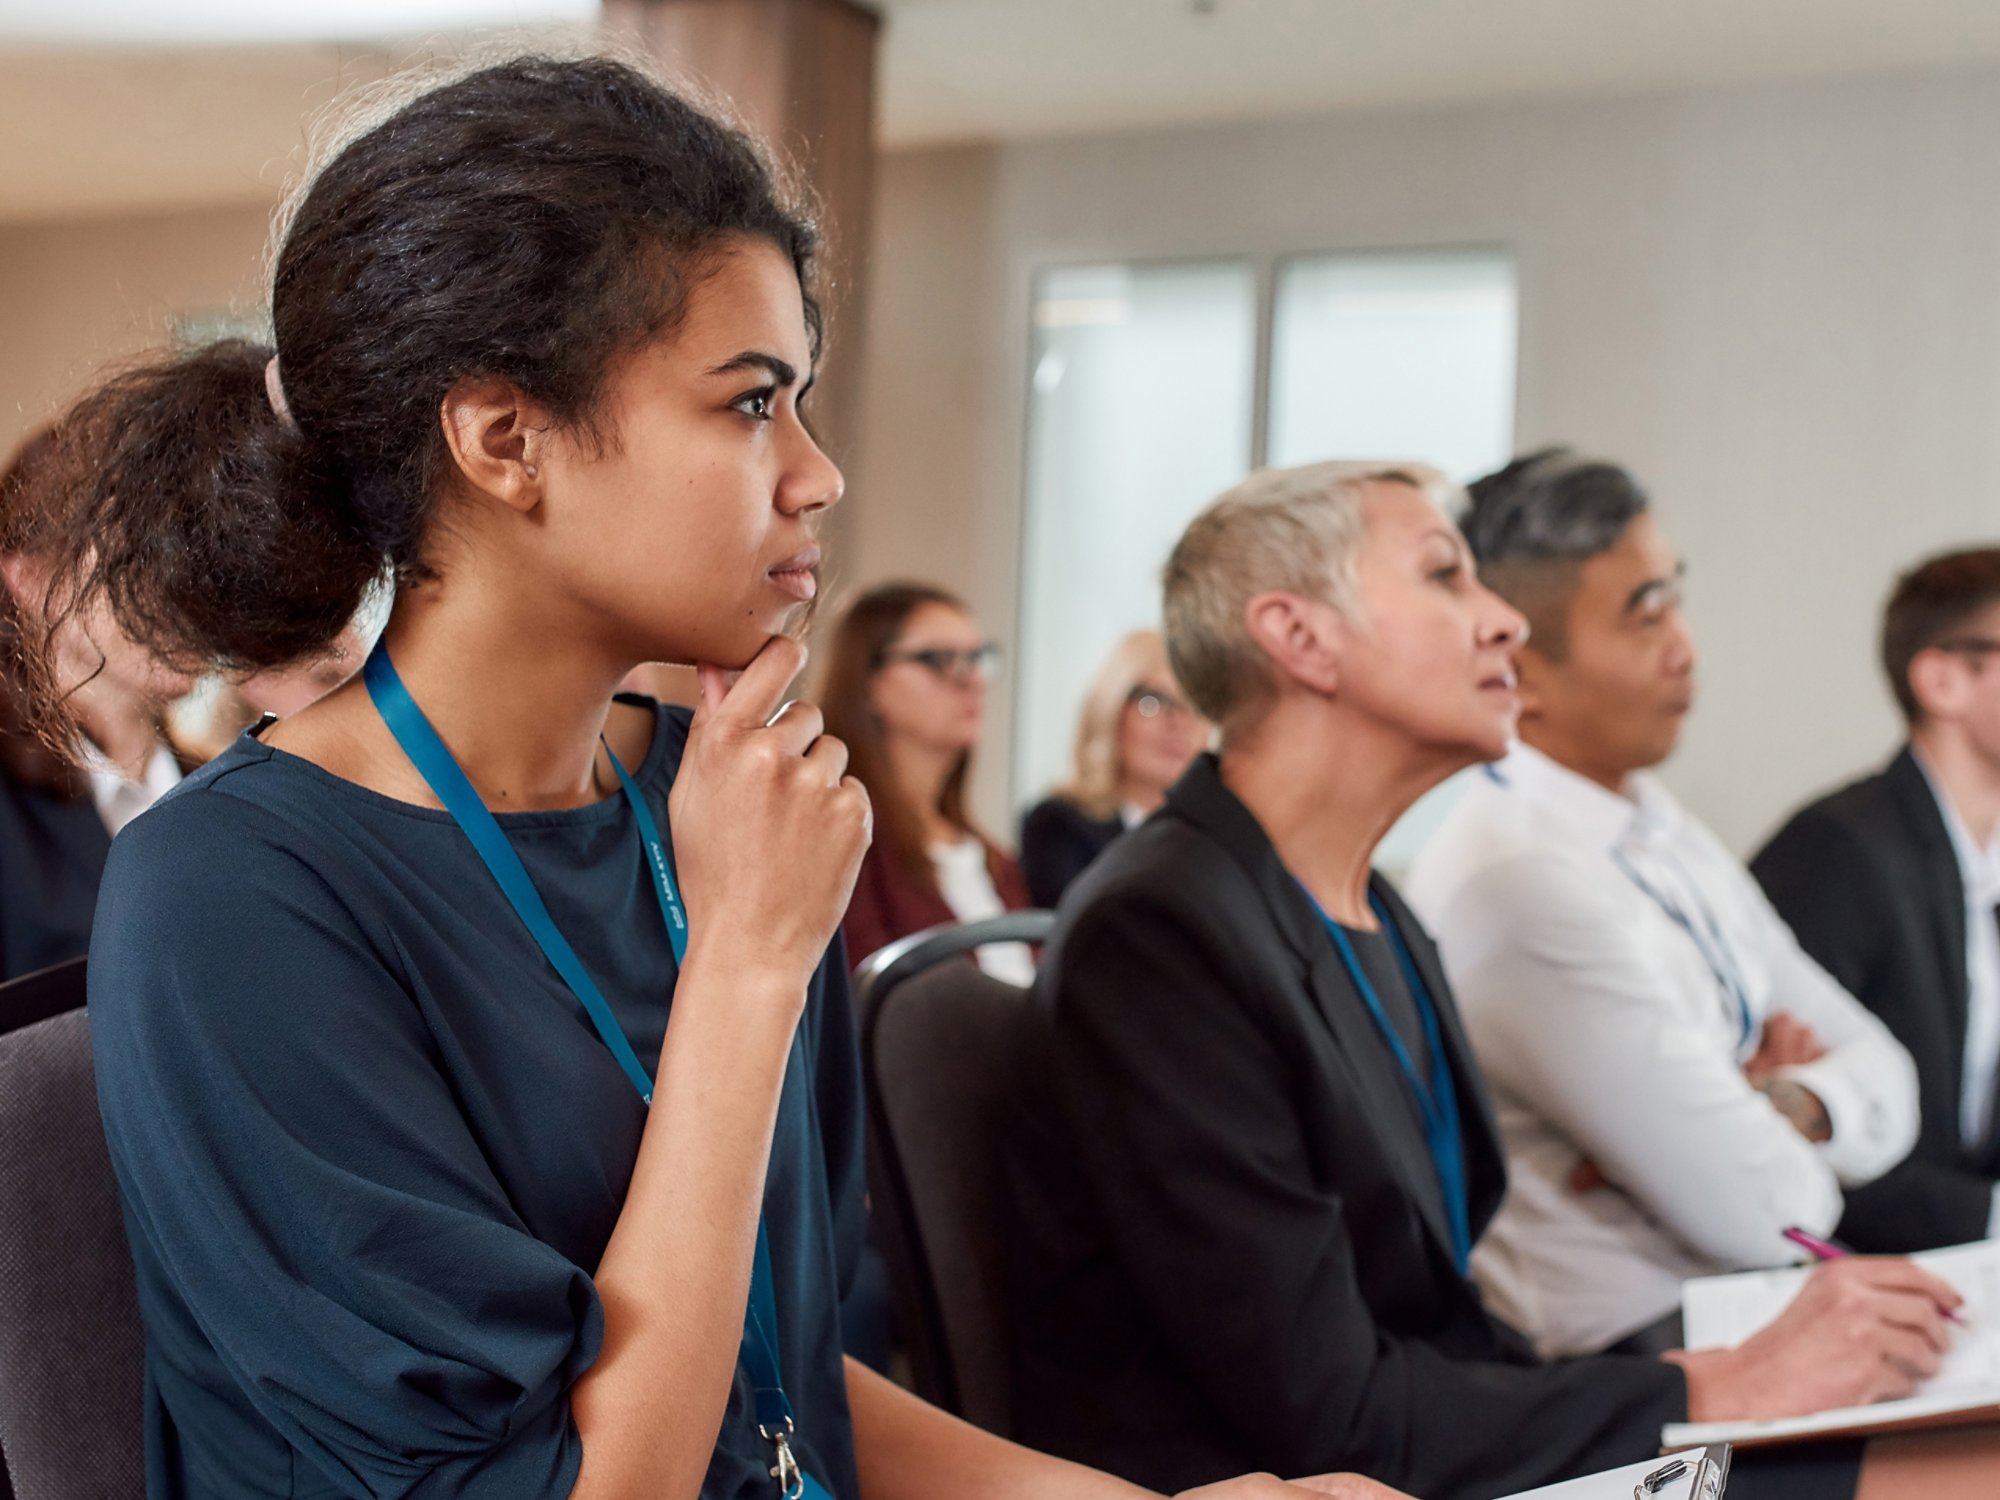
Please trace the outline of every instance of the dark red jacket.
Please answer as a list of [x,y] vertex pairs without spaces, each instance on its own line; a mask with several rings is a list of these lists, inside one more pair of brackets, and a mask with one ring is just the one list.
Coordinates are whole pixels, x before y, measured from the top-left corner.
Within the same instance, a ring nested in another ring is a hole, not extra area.
[[[933,882],[920,881],[907,872],[886,843],[878,840],[866,853],[842,928],[847,943],[849,967],[856,968],[872,953],[898,939],[927,928],[958,920]],[[988,869],[998,895],[1009,911],[1025,909],[1033,905],[1017,861],[989,848]]]

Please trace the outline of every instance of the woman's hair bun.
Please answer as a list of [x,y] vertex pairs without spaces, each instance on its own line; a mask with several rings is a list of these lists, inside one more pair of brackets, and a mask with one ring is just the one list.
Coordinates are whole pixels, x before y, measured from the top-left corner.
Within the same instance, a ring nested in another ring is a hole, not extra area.
[[385,567],[384,552],[357,529],[339,465],[314,452],[308,437],[274,410],[265,383],[272,349],[249,341],[227,340],[118,373],[66,413],[55,430],[54,453],[23,500],[31,509],[8,528],[18,546],[49,566],[52,604],[86,595],[104,599],[126,636],[169,663],[245,671],[285,665],[324,648],[344,629]]

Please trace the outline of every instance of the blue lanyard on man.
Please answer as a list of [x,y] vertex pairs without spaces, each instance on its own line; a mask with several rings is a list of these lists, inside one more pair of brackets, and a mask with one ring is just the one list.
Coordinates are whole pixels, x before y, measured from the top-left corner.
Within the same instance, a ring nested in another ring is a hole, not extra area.
[[[1685,911],[1645,877],[1622,847],[1613,846],[1611,858],[1628,880],[1689,938],[1709,968],[1725,1001],[1734,1007],[1733,1019],[1739,1027],[1739,1045],[1747,1049],[1759,1032],[1747,985],[1734,961],[1733,950],[1718,921],[1700,897],[1699,887],[1676,858],[1671,858],[1662,850],[1663,858],[1672,864],[1702,917],[1707,937]],[[1482,768],[1489,781],[1504,788],[1512,785],[1495,764],[1489,764]]]
[[1391,1021],[1375,987],[1362,966],[1347,930],[1327,913],[1307,891],[1355,987],[1400,1068],[1418,1107],[1444,1204],[1454,1261],[1462,1275],[1468,1270],[1471,1247],[1468,1188],[1460,1117],[1454,1078],[1446,1056],[1436,1006],[1401,933],[1377,895],[1371,891],[1368,901],[1395,953],[1426,1038],[1430,1064],[1428,1081],[1421,1077],[1405,1041]]
[[[466,836],[549,961],[581,1003],[599,1035],[648,1107],[654,1087],[603,995],[557,927],[525,869],[497,822],[401,680],[383,643],[376,644],[362,672],[368,692],[392,735]],[[772,1473],[785,1500],[830,1500],[823,1488],[800,1468],[790,1446],[796,1425],[780,1371],[774,1280],[767,1228],[760,1216],[741,1358],[752,1383],[759,1434],[774,1447]],[[686,913],[678,893],[665,842],[639,788],[606,742],[605,748],[637,824],[677,966],[685,959],[688,941]]]
[[1699,928],[1686,911],[1641,874],[1637,866],[1622,849],[1613,848],[1612,858],[1631,883],[1658,907],[1666,917],[1686,935],[1709,968],[1725,1001],[1735,1009],[1731,1018],[1739,1028],[1739,1048],[1748,1049],[1759,1033],[1748,989],[1734,959],[1734,951],[1717,918],[1702,899],[1698,886],[1677,860],[1670,860],[1703,923]]

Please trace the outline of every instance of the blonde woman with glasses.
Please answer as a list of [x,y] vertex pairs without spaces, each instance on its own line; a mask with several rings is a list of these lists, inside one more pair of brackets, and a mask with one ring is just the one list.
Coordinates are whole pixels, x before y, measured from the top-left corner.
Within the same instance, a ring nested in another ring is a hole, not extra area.
[[1122,637],[1099,668],[1086,696],[1076,735],[1072,780],[1026,812],[1021,828],[1021,863],[1030,893],[1037,906],[1054,907],[1070,884],[1116,837],[1148,816],[1209,741],[1211,727],[1188,702],[1169,665],[1164,639],[1157,630],[1139,630]]

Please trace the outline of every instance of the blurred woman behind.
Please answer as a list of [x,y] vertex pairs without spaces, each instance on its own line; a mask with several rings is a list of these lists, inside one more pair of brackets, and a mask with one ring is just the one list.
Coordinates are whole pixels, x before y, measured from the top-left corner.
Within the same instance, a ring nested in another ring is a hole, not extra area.
[[46,428],[30,436],[0,473],[0,979],[8,979],[85,954],[100,881],[112,836],[176,783],[193,762],[178,755],[161,728],[161,708],[186,682],[160,670],[128,645],[99,613],[64,617],[55,624],[55,650],[78,686],[69,705],[83,740],[72,759],[57,753],[32,723],[22,649],[25,635],[41,630],[47,611],[47,573],[26,499],[51,457],[53,434]]
[[176,748],[202,764],[225,752],[241,734],[267,717],[282,718],[309,706],[341,685],[358,670],[372,644],[373,632],[363,630],[357,621],[325,652],[288,666],[259,672],[234,683],[212,674],[165,708],[164,723]]
[[1158,630],[1138,630],[1120,640],[1101,665],[1086,696],[1074,746],[1073,779],[1026,812],[1021,829],[1021,865],[1035,905],[1054,908],[1071,882],[1120,834],[1137,824],[1160,805],[1167,791],[1210,740],[1210,726],[1188,702],[1169,665],[1163,638]]
[[[850,772],[865,785],[874,807],[875,840],[864,859],[843,927],[852,964],[897,939],[932,926],[995,916],[1031,904],[1018,864],[975,824],[965,804],[972,755],[983,730],[987,685],[999,655],[965,604],[942,589],[916,583],[891,583],[868,591],[853,602],[835,628],[822,696],[828,731],[850,747]],[[977,954],[980,967],[992,976],[1023,985],[1033,982],[1033,957],[1023,945],[991,945]]]

